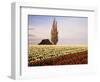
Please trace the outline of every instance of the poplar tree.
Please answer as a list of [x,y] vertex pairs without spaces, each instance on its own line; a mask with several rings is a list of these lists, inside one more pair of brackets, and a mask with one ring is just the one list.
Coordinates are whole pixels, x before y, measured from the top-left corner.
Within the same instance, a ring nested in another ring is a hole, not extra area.
[[51,41],[53,45],[56,45],[58,41],[58,35],[57,26],[57,22],[54,18],[51,31]]

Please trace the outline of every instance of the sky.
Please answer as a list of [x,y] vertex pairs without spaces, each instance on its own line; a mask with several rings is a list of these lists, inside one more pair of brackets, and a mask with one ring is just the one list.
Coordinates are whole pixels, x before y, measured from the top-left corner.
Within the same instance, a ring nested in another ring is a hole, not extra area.
[[41,42],[41,40],[45,39],[49,39],[50,41],[51,34],[51,30],[54,18],[57,22],[58,36],[58,43],[57,43],[58,45],[61,44],[59,45],[64,44],[82,44],[87,45],[88,43],[88,18],[86,17],[77,17],[61,16],[43,16],[39,15],[41,16],[37,15],[28,15],[28,38],[29,44],[37,44]]

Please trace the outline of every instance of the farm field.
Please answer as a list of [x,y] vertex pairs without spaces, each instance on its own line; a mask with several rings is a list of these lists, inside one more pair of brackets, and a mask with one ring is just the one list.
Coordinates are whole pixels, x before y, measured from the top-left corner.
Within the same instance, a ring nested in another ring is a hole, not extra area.
[[72,46],[66,45],[29,45],[28,52],[28,66],[40,66],[55,65],[65,65],[80,64],[87,64],[88,62],[88,50],[87,46],[83,45],[70,45]]

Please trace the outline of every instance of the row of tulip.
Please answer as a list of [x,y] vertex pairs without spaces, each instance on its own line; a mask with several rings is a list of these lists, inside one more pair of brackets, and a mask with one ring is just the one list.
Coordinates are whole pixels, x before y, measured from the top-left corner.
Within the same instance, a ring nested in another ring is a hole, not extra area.
[[67,55],[63,55],[54,57],[41,60],[37,60],[37,61],[32,60],[30,61],[29,59],[28,64],[30,66],[40,66],[53,65],[66,65],[79,64],[87,64],[88,62],[88,51],[82,51],[84,52],[79,52]]
[[64,55],[72,54],[85,51],[87,50],[87,47],[81,46],[73,46],[59,45],[32,45],[34,46],[29,46],[28,53],[28,60],[41,60],[54,57]]

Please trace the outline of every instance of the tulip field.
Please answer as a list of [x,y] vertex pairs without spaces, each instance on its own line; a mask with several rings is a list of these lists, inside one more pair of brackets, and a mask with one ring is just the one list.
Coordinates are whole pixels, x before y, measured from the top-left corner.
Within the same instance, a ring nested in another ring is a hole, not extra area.
[[80,64],[87,64],[88,62],[88,47],[84,45],[70,45],[72,46],[68,45],[29,45],[28,50],[28,66],[41,66],[56,65],[65,65]]

